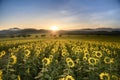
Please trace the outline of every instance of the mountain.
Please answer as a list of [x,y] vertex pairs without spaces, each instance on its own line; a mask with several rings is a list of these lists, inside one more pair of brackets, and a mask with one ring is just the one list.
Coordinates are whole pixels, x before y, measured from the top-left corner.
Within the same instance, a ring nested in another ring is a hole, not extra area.
[[120,28],[113,28],[115,29],[111,28],[98,28],[94,29],[86,29],[72,30],[67,33],[68,34],[72,34],[77,35],[81,34],[90,35],[120,35]]
[[13,34],[28,34],[41,33],[48,33],[50,31],[48,30],[41,29],[39,30],[31,28],[23,29],[15,28],[11,28],[7,30],[2,30],[0,31],[0,35],[4,35]]
[[[82,35],[80,34],[85,35],[120,35],[120,28],[113,28],[115,29],[111,28],[98,28],[94,29],[87,28],[85,29],[68,30],[61,30],[56,33],[62,34],[73,35]],[[2,37],[14,35],[23,35],[38,34],[46,33],[50,34],[51,32],[51,30],[39,29],[39,30],[32,28],[21,29],[19,28],[11,28],[7,30],[0,30],[0,37]]]
[[19,28],[15,27],[17,28],[11,28],[8,30],[13,31],[19,31],[21,29]]

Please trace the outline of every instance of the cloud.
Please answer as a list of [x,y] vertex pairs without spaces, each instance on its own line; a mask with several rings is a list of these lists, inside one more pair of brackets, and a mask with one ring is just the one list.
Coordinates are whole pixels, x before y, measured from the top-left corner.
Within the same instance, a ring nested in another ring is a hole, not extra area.
[[[117,22],[117,19],[115,18],[118,18],[119,13],[118,15],[119,10],[115,9],[117,10],[110,10],[102,12],[98,12],[91,14],[91,17],[89,19],[90,22],[96,24],[111,24]],[[120,17],[119,16],[119,18],[120,18]]]

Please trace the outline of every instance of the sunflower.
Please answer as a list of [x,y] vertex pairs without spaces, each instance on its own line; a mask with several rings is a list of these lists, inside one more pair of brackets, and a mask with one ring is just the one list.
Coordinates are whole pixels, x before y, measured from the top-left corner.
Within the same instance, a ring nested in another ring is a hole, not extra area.
[[39,56],[40,52],[40,50],[36,50],[35,54],[37,58]]
[[18,75],[17,78],[17,80],[21,80],[20,75]]
[[112,79],[114,80],[118,80],[119,79],[116,75],[112,75]]
[[69,53],[67,52],[62,52],[62,56],[64,57],[69,55]]
[[72,76],[68,75],[65,77],[65,80],[75,80]]
[[75,55],[80,53],[79,49],[78,51],[77,49],[75,52]]
[[62,49],[62,52],[67,52],[67,50],[66,49]]
[[42,61],[43,65],[47,66],[48,65],[50,64],[50,59],[48,58],[43,58]]
[[29,57],[29,56],[31,52],[27,49],[25,51],[25,56],[28,57]]
[[108,55],[111,54],[110,50],[108,49],[106,49],[106,51]]
[[67,57],[68,60],[66,60],[68,67],[72,67],[71,68],[75,66],[74,62],[71,58],[70,61]]
[[87,57],[84,56],[83,59],[83,61],[87,61]]
[[97,59],[91,57],[89,58],[88,59],[88,63],[91,65],[96,65],[97,63]]
[[0,58],[6,54],[6,53],[7,52],[4,51],[0,52]]
[[3,71],[1,69],[0,71],[0,80],[2,80],[2,75]]
[[53,55],[50,55],[49,58],[51,62],[53,58]]
[[72,59],[68,57],[67,59],[66,57],[66,62],[72,60]]
[[108,64],[113,63],[114,63],[114,58],[106,57],[104,59],[104,63]]
[[78,63],[80,62],[80,59],[76,59],[75,62]]
[[90,54],[88,53],[84,53],[84,57],[90,57]]
[[54,49],[52,49],[51,52],[53,54],[57,51]]
[[97,58],[101,58],[102,57],[102,53],[100,51],[96,51],[95,54],[95,55]]
[[11,63],[12,64],[16,64],[17,60],[17,57],[15,55],[11,55],[10,59],[12,60]]
[[14,51],[10,48],[7,50],[10,52]]
[[107,80],[110,80],[110,76],[109,73],[104,72],[99,75],[99,76],[101,80],[105,80],[103,79]]
[[65,80],[65,78],[60,78],[57,80]]

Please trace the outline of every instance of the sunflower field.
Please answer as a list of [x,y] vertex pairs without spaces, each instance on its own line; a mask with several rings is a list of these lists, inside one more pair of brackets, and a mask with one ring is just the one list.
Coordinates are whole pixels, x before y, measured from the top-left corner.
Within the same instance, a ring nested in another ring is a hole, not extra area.
[[83,40],[61,39],[48,39],[50,40],[44,39],[32,39],[26,40],[28,39],[24,40],[12,40],[0,41],[0,80],[120,80],[120,42],[110,41],[111,42],[103,41],[88,41]]

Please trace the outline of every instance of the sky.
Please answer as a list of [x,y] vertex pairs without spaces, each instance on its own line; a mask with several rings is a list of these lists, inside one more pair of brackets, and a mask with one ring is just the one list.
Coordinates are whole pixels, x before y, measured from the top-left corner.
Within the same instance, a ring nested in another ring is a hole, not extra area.
[[64,30],[64,29],[68,30],[69,29],[74,29],[93,28],[119,28],[120,26],[120,0],[0,0],[0,29],[7,29],[16,27],[21,28],[29,28],[44,29],[48,29],[52,26],[58,26],[60,30],[61,29]]

